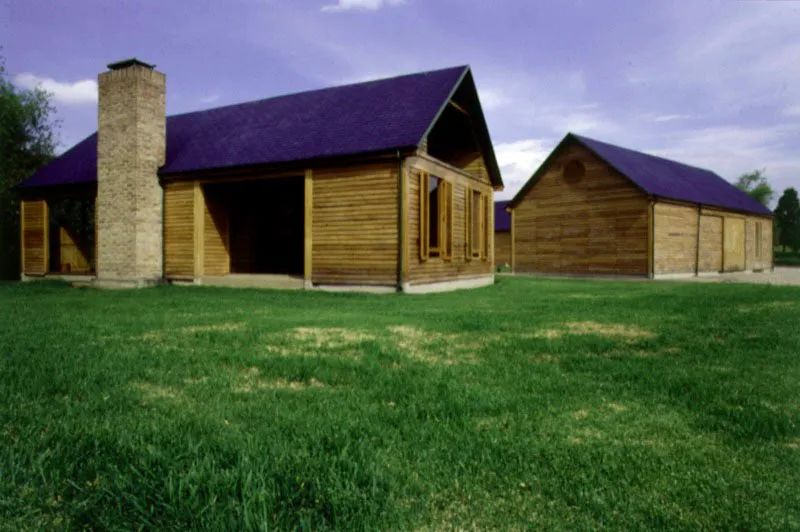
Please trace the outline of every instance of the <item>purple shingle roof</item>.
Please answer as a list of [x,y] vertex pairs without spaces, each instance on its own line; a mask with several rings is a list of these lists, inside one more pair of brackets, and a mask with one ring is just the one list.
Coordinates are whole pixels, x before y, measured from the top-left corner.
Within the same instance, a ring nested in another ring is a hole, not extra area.
[[495,231],[510,231],[511,227],[511,215],[505,210],[510,201],[498,201],[494,203],[494,215]]
[[543,170],[558,151],[567,143],[577,141],[618,171],[646,194],[658,197],[739,211],[768,215],[774,213],[718,175],[710,171],[663,158],[624,148],[581,136],[569,133],[510,203],[515,206],[524,195],[539,179]]
[[[166,163],[159,171],[160,175],[261,164],[281,163],[416,147],[462,80],[469,74],[469,66],[452,68],[283,96],[168,117]],[[93,134],[38,171],[20,186],[30,187],[95,183],[97,174],[97,135]],[[502,184],[498,173],[492,178]]]

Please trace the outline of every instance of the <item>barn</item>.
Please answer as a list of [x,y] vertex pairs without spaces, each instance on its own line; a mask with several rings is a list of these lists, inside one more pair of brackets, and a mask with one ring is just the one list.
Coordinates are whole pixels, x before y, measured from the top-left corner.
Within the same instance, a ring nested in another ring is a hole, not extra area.
[[98,131],[31,176],[19,188],[22,200],[22,278],[79,277],[101,286],[143,286],[160,282],[414,292],[477,286],[493,283],[493,196],[503,185],[471,70],[465,66],[294,94],[167,117],[165,110],[166,76],[147,63],[134,59],[111,64],[99,77]]
[[494,260],[496,267],[510,266],[511,262],[511,217],[507,209],[509,201],[496,201],[494,205]]
[[773,213],[713,172],[569,133],[507,206],[511,214],[512,266],[515,272],[640,275],[654,277],[712,274],[723,272],[767,270],[773,267],[772,245]]

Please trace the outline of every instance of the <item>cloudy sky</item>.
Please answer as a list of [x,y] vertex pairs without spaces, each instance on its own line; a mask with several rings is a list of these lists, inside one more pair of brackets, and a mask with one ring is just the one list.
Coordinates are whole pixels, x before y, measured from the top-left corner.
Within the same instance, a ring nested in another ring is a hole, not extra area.
[[344,83],[463,64],[472,66],[507,187],[499,198],[510,198],[568,131],[713,169],[731,181],[746,171],[763,168],[777,190],[800,185],[800,0],[691,0],[670,2],[642,0],[232,0],[133,0],[122,2],[103,0],[6,0],[0,7],[0,44],[10,76],[20,87],[42,86],[53,93],[61,122],[62,150],[96,130],[96,76],[109,62],[133,56],[156,64],[168,77],[168,113],[172,114]]

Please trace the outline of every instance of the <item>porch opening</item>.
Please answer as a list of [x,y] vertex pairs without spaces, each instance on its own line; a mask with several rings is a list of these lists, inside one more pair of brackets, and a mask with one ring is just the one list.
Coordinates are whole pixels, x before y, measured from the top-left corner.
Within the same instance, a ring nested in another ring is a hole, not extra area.
[[96,272],[96,265],[95,244],[96,240],[95,217],[95,197],[65,197],[61,198],[52,198],[47,201],[49,216],[49,251],[48,273],[88,275]]
[[[230,274],[262,274],[303,275],[304,259],[304,180],[303,176],[230,183],[204,185],[204,193],[209,214],[206,221],[213,223],[211,229],[219,233],[227,231],[227,238],[220,239],[225,241]],[[206,247],[206,256],[211,251]]]

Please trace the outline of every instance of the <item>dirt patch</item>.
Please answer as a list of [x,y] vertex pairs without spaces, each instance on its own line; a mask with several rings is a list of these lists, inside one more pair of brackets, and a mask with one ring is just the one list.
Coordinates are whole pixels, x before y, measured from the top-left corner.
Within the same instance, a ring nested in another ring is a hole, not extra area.
[[392,342],[414,360],[431,364],[455,365],[465,363],[475,363],[478,359],[474,353],[475,349],[483,348],[483,344],[473,339],[466,339],[463,335],[445,334],[416,328],[409,326],[403,325],[388,327],[392,337]]
[[555,339],[560,338],[566,335],[598,335],[613,338],[622,338],[628,340],[633,340],[654,338],[655,334],[650,331],[631,325],[621,324],[602,324],[591,321],[584,322],[573,322],[565,324],[563,328],[542,330],[537,332],[534,336],[538,338]]
[[245,323],[241,322],[237,323],[229,323],[206,325],[198,325],[182,327],[179,331],[185,333],[208,332],[229,332],[241,330],[245,327]]
[[148,331],[138,336],[131,338],[135,340],[160,341],[166,340],[172,337],[177,333],[182,334],[191,334],[199,332],[232,332],[244,329],[246,325],[244,322],[232,322],[228,323],[201,325],[196,325],[186,326],[175,329],[159,329]]
[[771,301],[773,302],[768,302],[750,305],[742,305],[737,308],[738,312],[745,313],[758,312],[768,310],[790,310],[798,307],[798,302],[792,301]]
[[581,420],[586,419],[589,415],[589,414],[587,410],[582,409],[572,413],[572,417],[576,420]]
[[303,327],[294,329],[293,334],[294,339],[311,344],[316,347],[323,348],[337,348],[345,346],[375,339],[374,335],[368,332],[354,329],[336,328],[314,328]]
[[628,408],[618,403],[608,403],[606,406],[612,410],[618,413],[624,412],[628,410]]
[[166,400],[175,399],[178,397],[179,393],[178,391],[170,387],[163,386],[145,382],[137,382],[131,386],[140,393],[146,401]]
[[555,364],[559,363],[559,359],[555,356],[548,353],[533,355],[529,357],[529,360],[534,363],[545,364]]
[[292,381],[285,379],[265,380],[261,378],[261,371],[255,367],[250,367],[239,371],[237,382],[234,387],[234,391],[238,393],[250,393],[257,390],[277,390],[300,391],[311,389],[320,389],[325,387],[325,384],[313,378],[307,381]]

